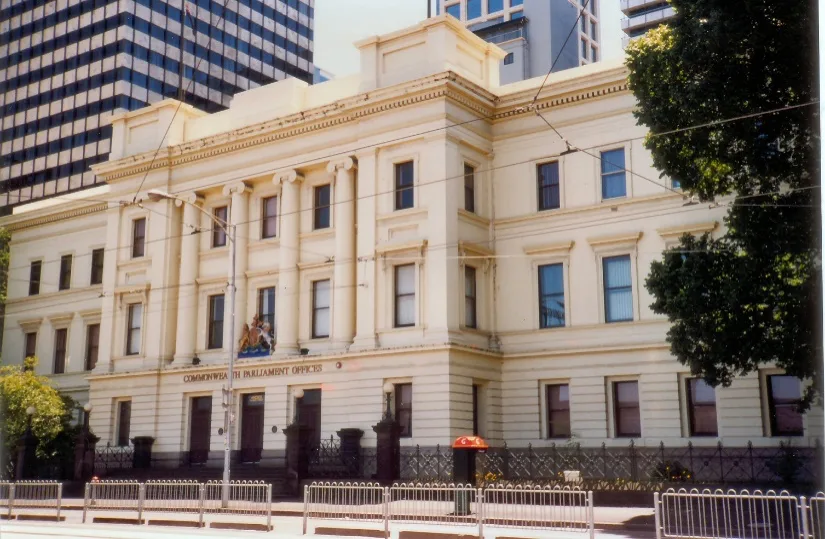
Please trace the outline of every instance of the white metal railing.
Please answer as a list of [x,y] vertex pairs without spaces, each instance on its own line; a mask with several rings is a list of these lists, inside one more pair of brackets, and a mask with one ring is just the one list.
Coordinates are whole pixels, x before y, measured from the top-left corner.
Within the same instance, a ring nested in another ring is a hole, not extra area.
[[396,523],[467,527],[477,529],[478,536],[483,538],[485,527],[509,528],[548,529],[584,533],[594,538],[593,493],[569,487],[554,487],[495,485],[482,489],[470,485],[437,483],[417,484],[397,484],[390,487],[382,487],[374,483],[314,483],[304,488],[304,511],[303,534],[308,533],[308,519],[361,521],[380,524],[385,536],[389,538],[389,523]]
[[19,481],[17,482],[0,482],[0,508],[5,509],[7,518],[12,518],[16,515],[27,510],[40,509],[55,511],[55,517],[59,522],[62,505],[62,483],[54,481]]
[[143,503],[143,512],[154,512],[184,514],[197,514],[199,527],[203,526],[203,509],[204,485],[196,481],[184,480],[180,481],[147,481],[144,486]]
[[86,522],[87,514],[91,512],[106,511],[136,512],[138,521],[142,521],[142,513],[144,490],[143,484],[133,480],[106,480],[87,483],[85,487],[82,523]]
[[271,530],[271,485],[262,481],[248,481],[230,482],[228,504],[224,505],[222,500],[223,486],[223,481],[210,481],[204,485],[202,507],[202,513],[227,514],[253,516],[258,516],[266,519],[266,529]]
[[813,539],[825,539],[825,493],[819,492],[807,500],[807,505],[803,497],[801,505],[807,514],[808,532]]

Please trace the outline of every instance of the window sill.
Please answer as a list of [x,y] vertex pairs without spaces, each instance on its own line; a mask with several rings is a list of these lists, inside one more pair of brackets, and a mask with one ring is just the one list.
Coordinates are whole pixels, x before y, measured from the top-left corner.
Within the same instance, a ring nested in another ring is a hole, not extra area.
[[427,208],[417,207],[411,207],[413,208],[408,208],[396,210],[376,216],[375,221],[379,222],[387,220],[400,219],[405,217],[409,217],[422,215],[426,216],[428,212]]
[[310,232],[302,233],[299,236],[300,239],[311,239],[327,237],[333,237],[335,234],[335,229],[332,227],[327,227],[329,228],[317,229]]

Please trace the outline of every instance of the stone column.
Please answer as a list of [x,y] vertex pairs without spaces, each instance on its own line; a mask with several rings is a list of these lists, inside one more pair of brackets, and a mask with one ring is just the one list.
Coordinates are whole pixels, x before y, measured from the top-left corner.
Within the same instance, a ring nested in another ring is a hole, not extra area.
[[199,270],[199,252],[200,236],[196,233],[200,228],[201,217],[202,213],[196,205],[200,206],[204,200],[199,196],[192,193],[179,196],[175,203],[179,207],[183,206],[183,219],[179,273],[176,343],[173,366],[182,366],[190,363],[195,354],[196,348],[198,301],[198,289],[197,278]]
[[328,163],[327,171],[334,175],[334,195],[335,201],[334,214],[335,236],[334,281],[332,308],[332,341],[336,347],[347,348],[352,344],[355,334],[356,309],[355,300],[356,283],[355,279],[356,261],[356,249],[354,184],[356,167],[353,158],[348,157]]
[[278,288],[276,298],[277,329],[275,355],[281,357],[298,353],[299,280],[298,265],[299,260],[300,204],[300,187],[303,177],[294,170],[287,170],[276,173],[272,182],[281,186],[281,215]]
[[[248,197],[250,190],[243,182],[235,182],[225,186],[223,190],[223,196],[231,196],[231,202],[229,214],[229,224],[236,227],[235,242],[233,247],[229,238],[227,242],[229,249],[227,255],[229,262],[227,266],[228,272],[230,271],[231,257],[231,249],[236,248],[235,277],[235,338],[239,339],[243,325],[248,322],[246,318],[247,292],[248,244],[249,233],[248,212]],[[228,352],[231,348],[237,346],[237,342],[229,342],[231,318],[231,307],[229,303],[229,293],[225,297],[224,324],[224,350]],[[230,235],[233,229],[229,228]]]

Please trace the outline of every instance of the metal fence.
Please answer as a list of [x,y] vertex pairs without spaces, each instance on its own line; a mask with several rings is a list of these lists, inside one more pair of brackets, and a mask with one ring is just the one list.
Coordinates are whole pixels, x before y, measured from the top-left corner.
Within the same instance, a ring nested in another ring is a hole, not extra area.
[[248,481],[230,482],[228,504],[223,504],[223,489],[224,483],[220,481],[209,481],[204,487],[202,501],[202,513],[242,515],[256,517],[262,517],[266,522],[266,530],[271,529],[271,484],[260,481]]
[[819,493],[808,500],[804,497],[796,497],[785,491],[740,491],[671,489],[663,493],[654,494],[655,525],[657,538],[783,539],[788,538],[823,539],[823,509],[825,505],[825,494]]
[[420,524],[470,528],[476,530],[479,537],[483,537],[485,527],[504,528],[546,529],[587,534],[592,538],[595,533],[592,493],[573,488],[501,485],[478,488],[468,485],[440,483],[397,484],[390,487],[382,487],[374,483],[315,483],[305,486],[303,533],[307,533],[309,519],[360,521],[379,525],[388,538],[390,523]]
[[18,482],[0,482],[0,508],[5,510],[6,517],[10,519],[33,510],[46,510],[50,512],[54,511],[54,519],[60,520],[62,504],[62,484],[55,481],[20,481]]
[[82,522],[86,522],[87,514],[100,511],[119,511],[137,514],[138,521],[142,521],[142,515],[144,495],[144,485],[135,480],[115,481],[106,480],[87,483],[85,487]]
[[196,481],[181,480],[183,481],[147,481],[144,485],[142,512],[148,512],[171,513],[189,515],[197,515],[199,527],[203,525],[203,511],[204,485]]
[[131,444],[126,446],[113,446],[107,443],[107,445],[102,447],[95,447],[94,473],[99,476],[104,476],[114,471],[133,468],[134,448]]

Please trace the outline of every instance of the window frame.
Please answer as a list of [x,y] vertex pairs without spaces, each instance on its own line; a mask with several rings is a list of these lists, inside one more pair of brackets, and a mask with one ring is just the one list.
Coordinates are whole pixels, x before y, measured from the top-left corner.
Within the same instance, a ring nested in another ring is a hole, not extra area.
[[[207,336],[206,349],[211,350],[218,350],[223,349],[224,318],[225,294],[221,293],[208,296],[207,329]],[[216,309],[218,298],[221,298],[222,308]]]
[[[132,259],[145,257],[146,230],[147,222],[147,217],[139,217],[132,220],[132,234],[131,257]],[[138,232],[139,228],[142,229],[139,235]]]
[[[600,200],[605,201],[611,201],[631,197],[631,191],[628,179],[628,164],[629,160],[628,151],[624,145],[617,147],[606,147],[599,150],[599,159],[595,160],[600,181],[599,186]],[[614,177],[613,176],[624,175],[624,194],[609,197],[605,195],[605,177]],[[617,152],[621,150],[623,157],[623,161],[622,170],[613,172],[604,172],[603,166],[606,153]]]
[[[547,261],[549,262],[537,265],[537,271],[536,275],[537,279],[538,315],[539,315],[538,324],[539,329],[550,329],[562,327],[567,327],[567,311],[568,307],[567,302],[566,270],[567,264],[563,261]],[[543,300],[547,297],[554,297],[559,295],[559,293],[544,293],[542,283],[542,268],[554,267],[558,265],[561,269],[561,290],[562,304],[564,309],[563,313],[564,317],[560,325],[544,325],[543,321],[542,310]]]
[[[142,348],[142,337],[143,307],[143,303],[136,302],[128,304],[127,311],[126,341],[125,356],[133,356],[140,355]],[[139,316],[135,317],[135,310],[140,305],[140,311]],[[135,318],[137,318],[140,325],[134,327]],[[134,341],[135,337],[133,333],[137,332],[137,342]],[[136,349],[133,348],[136,343]]]
[[[24,355],[23,362],[25,365],[25,360],[30,357],[36,357],[37,351],[37,339],[38,331],[31,331],[24,334]],[[30,348],[30,340],[33,340],[33,344]]]
[[[545,434],[545,439],[569,439],[572,435],[572,431],[570,399],[570,385],[568,381],[544,383],[545,416],[544,420]],[[560,388],[567,387],[567,408],[552,409],[550,396],[552,388]],[[554,412],[566,412],[567,416],[567,433],[555,434],[552,431],[552,424],[553,426],[552,416]]]
[[[40,289],[42,281],[42,273],[43,259],[30,261],[29,287],[28,296],[36,296],[40,294]],[[34,278],[35,268],[37,273],[37,279]]]
[[[279,197],[276,195],[261,198],[261,239],[278,238]],[[274,203],[274,214],[271,215],[267,213],[268,202]],[[272,230],[269,230],[270,226]]]
[[[130,443],[131,423],[131,411],[132,403],[131,399],[116,400],[116,423],[115,442],[117,447],[128,447]],[[125,422],[126,426],[124,438],[124,408],[128,411]]]
[[[777,423],[776,405],[773,394],[772,387],[772,378],[781,377],[795,378],[780,371],[778,372],[769,372],[764,374],[765,401],[767,406],[767,419],[768,435],[773,438],[788,437],[801,437],[805,435],[805,431],[804,414],[800,414],[796,412],[800,417],[802,424],[801,430],[797,431],[779,431]],[[803,395],[801,381],[796,379],[799,384],[799,391],[800,397]]]
[[[322,230],[331,228],[332,224],[331,214],[332,198],[332,185],[328,182],[327,184],[319,185],[313,187],[313,230]],[[324,204],[321,201],[321,195],[326,189],[328,201]]]
[[476,213],[475,195],[476,175],[476,167],[466,161],[464,164],[464,210],[472,213]]
[[[226,247],[228,239],[227,238],[226,228],[228,225],[228,217],[229,209],[228,205],[219,206],[213,207],[211,213],[213,218],[211,240],[211,248],[219,248]],[[218,222],[223,223],[223,227],[219,226]]]
[[[536,176],[536,192],[537,196],[536,207],[538,212],[548,211],[561,209],[562,191],[561,192],[562,176],[562,168],[560,160],[554,160],[537,163],[535,168]],[[544,177],[541,172],[542,168],[548,166],[556,165],[556,183],[543,184]],[[543,205],[544,197],[542,196],[545,189],[551,192],[555,186],[557,205],[555,206],[550,205],[546,206]]]
[[[332,284],[331,279],[320,279],[311,281],[311,298],[312,312],[311,335],[311,339],[321,339],[330,337],[331,324]],[[321,283],[327,283],[328,288],[327,292],[328,298],[328,303],[324,306],[318,306],[317,302],[318,294],[318,288]],[[319,313],[323,311],[328,318],[327,322],[328,334],[322,334],[318,333],[318,327]]]
[[[399,435],[400,438],[411,438],[413,434],[413,389],[412,382],[394,383],[394,403],[395,407],[394,412],[396,422],[401,428]],[[410,394],[409,402],[404,406],[403,395],[403,389],[409,387]],[[408,421],[406,425],[402,424],[399,416],[402,411],[406,413],[408,417]]]
[[[473,266],[465,264],[464,269],[464,327],[472,329],[478,329],[478,276],[477,269]],[[468,285],[470,274],[472,272],[472,296],[468,295]],[[469,318],[470,313],[472,314],[472,322]]]
[[[415,208],[415,192],[416,164],[413,158],[393,163],[393,196],[394,200],[393,207],[393,211],[400,211]],[[405,166],[409,166],[411,170],[411,179],[409,185],[402,183],[403,178],[403,174],[400,174]],[[408,205],[405,205],[404,198],[404,194],[408,191],[410,192],[411,200]]]
[[[393,265],[393,328],[402,328],[415,327],[416,323],[416,295],[417,291],[416,280],[416,267],[415,263],[410,263],[406,264]],[[408,298],[412,296],[413,310],[413,318],[411,322],[407,323],[399,323],[400,298]],[[413,291],[410,293],[399,293],[399,270],[405,270],[412,269],[412,287]]]
[[695,425],[696,407],[710,407],[706,404],[696,404],[694,400],[694,394],[693,383],[705,383],[703,379],[699,377],[685,377],[684,382],[683,389],[685,393],[685,402],[687,414],[687,432],[690,437],[719,437],[719,431],[718,412],[717,403],[716,388],[712,388],[714,393],[713,410],[715,421],[715,430],[712,432],[698,432]]
[[514,64],[514,52],[508,52],[505,56],[503,60],[503,65],[510,65]]
[[66,354],[68,350],[68,328],[63,327],[61,328],[56,328],[55,333],[53,361],[53,365],[52,374],[66,374]]
[[[257,289],[257,311],[262,323],[269,322],[272,333],[273,345],[277,336],[277,287],[273,285],[274,286],[265,286]],[[265,317],[271,316],[268,314],[264,314],[264,308],[263,304],[264,298],[264,292],[268,291],[272,290],[272,306],[271,321]]]
[[69,290],[71,287],[71,283],[73,260],[73,254],[65,254],[61,255],[60,262],[58,286],[59,291]]
[[104,265],[105,259],[105,249],[103,248],[92,249],[92,256],[90,276],[90,286],[95,285],[102,284],[103,280]]
[[[612,431],[613,438],[641,438],[643,429],[641,411],[641,387],[638,379],[615,379],[610,381],[611,398],[612,408]],[[619,420],[620,410],[636,408],[638,415],[639,433],[627,433],[621,432],[619,426],[620,422]],[[618,385],[622,384],[627,384],[635,382],[637,399],[635,407],[631,406],[619,407]]]
[[[604,312],[603,317],[604,323],[608,324],[626,322],[631,322],[636,320],[636,299],[634,296],[634,257],[629,253],[617,254],[606,254],[600,258],[601,266],[601,277],[602,307]],[[609,319],[609,301],[607,273],[607,265],[609,261],[619,259],[627,258],[629,267],[629,278],[630,284],[626,286],[614,287],[609,289],[612,291],[619,289],[629,288],[631,301],[630,318],[614,319]]]
[[[86,341],[84,363],[84,370],[88,372],[93,370],[96,366],[99,356],[99,352],[100,322],[86,325]],[[93,344],[92,336],[93,330],[92,328],[96,328],[96,337]]]

